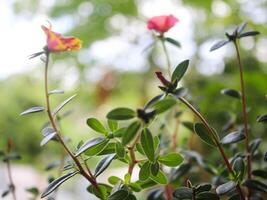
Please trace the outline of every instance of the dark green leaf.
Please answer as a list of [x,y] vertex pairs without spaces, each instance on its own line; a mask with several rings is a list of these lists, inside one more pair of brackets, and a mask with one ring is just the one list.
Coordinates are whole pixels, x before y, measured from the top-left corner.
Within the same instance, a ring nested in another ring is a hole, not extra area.
[[119,129],[113,132],[114,137],[122,137],[126,131],[128,129],[124,127],[123,128],[119,128]]
[[108,197],[108,200],[127,200],[127,198],[129,194],[129,192],[125,190],[119,190],[117,191]]
[[244,23],[242,23],[239,27],[238,25],[237,32],[239,34],[241,34],[245,28],[247,24],[245,21]]
[[251,189],[259,191],[266,193],[267,193],[267,185],[257,180],[246,180],[244,184],[246,186]]
[[192,199],[193,193],[192,189],[190,188],[185,187],[181,187],[177,189],[176,189],[173,194],[173,196],[179,200],[185,200],[183,199],[189,200],[187,199]]
[[171,80],[173,84],[174,81],[178,81],[179,82],[186,72],[189,65],[189,60],[185,60],[183,61],[177,66],[172,74]]
[[98,119],[94,118],[88,118],[87,121],[87,125],[91,128],[97,132],[101,133],[105,135],[107,135],[108,132],[107,131],[105,128]]
[[235,131],[233,132],[228,134],[223,138],[221,140],[221,144],[230,144],[238,142],[244,140],[246,138],[244,134],[245,133],[243,133],[239,131]]
[[159,172],[160,166],[158,162],[154,162],[156,163],[151,163],[150,167],[150,171],[153,176],[157,176],[158,172]]
[[33,107],[31,108],[30,108],[24,111],[20,114],[21,116],[24,115],[33,113],[40,112],[44,111],[46,109],[43,107]]
[[178,43],[178,41],[168,37],[166,37],[165,40],[170,43],[179,48],[181,48],[181,45],[179,41]]
[[186,88],[180,87],[182,88],[179,88],[173,91],[173,93],[172,93],[175,97],[176,98],[178,99],[187,95],[188,91]]
[[111,163],[114,158],[115,158],[116,154],[112,154],[110,155],[109,155],[105,157],[101,160],[100,161],[97,165],[96,168],[94,175],[96,177],[100,175],[104,170],[108,168],[108,167]]
[[35,197],[37,197],[39,195],[39,191],[38,188],[34,187],[30,187],[32,188],[27,188],[26,191],[30,193]]
[[184,126],[191,131],[194,132],[194,124],[191,122],[186,121],[182,122],[183,127]]
[[1,197],[3,198],[8,195],[11,191],[9,188],[7,191],[6,189],[3,193],[2,191]]
[[204,142],[213,147],[217,147],[216,146],[214,142],[206,128],[204,124],[200,123],[196,123],[194,126],[194,130],[195,132]]
[[267,114],[263,114],[265,115],[262,115],[257,118],[257,122],[263,123],[267,123]]
[[99,153],[104,149],[108,142],[108,140],[106,140],[106,139],[102,137],[97,137],[99,138],[95,138],[91,140],[86,141],[78,150],[75,155],[76,157],[85,152],[89,154],[91,155],[89,156],[95,155]]
[[253,140],[249,143],[249,153],[250,151],[252,155],[255,153],[258,148],[260,144],[262,139],[258,138]]
[[146,104],[144,107],[145,110],[150,107],[152,106],[157,102],[163,99],[165,95],[166,94],[162,94],[157,96],[156,96],[153,98],[148,102]]
[[116,143],[112,142],[109,142],[100,153],[96,154],[99,156],[103,155],[112,154],[116,153],[115,147]]
[[155,110],[157,114],[159,114],[163,112],[164,112],[172,107],[176,104],[176,100],[169,98],[168,99],[164,99],[155,103],[153,106],[153,107]]
[[101,183],[98,183],[98,189],[93,185],[89,185],[91,186],[87,187],[87,191],[91,193],[92,194],[93,194],[100,199],[107,199],[108,194],[110,193],[112,189],[109,185]]
[[238,174],[239,180],[242,180],[244,176],[245,172],[245,164],[242,158],[240,157],[238,157],[238,158],[234,160],[233,166],[233,170]]
[[136,145],[136,149],[140,154],[145,155],[145,154],[142,147],[140,143],[137,143]]
[[230,41],[222,40],[224,41],[220,41],[216,43],[210,48],[210,52],[218,49],[222,47],[228,43]]
[[141,125],[140,122],[136,121],[134,122],[127,128],[122,137],[122,144],[125,145],[126,145],[133,140],[137,133]]
[[198,185],[197,186],[195,190],[195,191],[197,194],[202,192],[209,191],[212,189],[212,185],[208,183],[202,183]]
[[125,150],[123,145],[119,142],[117,142],[116,145],[116,153],[119,158],[124,158],[125,156]]
[[77,170],[76,172],[73,172],[60,177],[57,179],[56,179],[50,183],[43,193],[42,192],[41,198],[43,198],[47,196],[51,193],[56,189],[63,183],[77,174],[78,174]]
[[240,99],[241,97],[241,96],[240,92],[237,91],[233,89],[223,89],[222,91],[221,89],[221,94],[227,95],[234,98]]
[[167,184],[168,180],[165,174],[164,174],[160,169],[157,175],[158,176],[154,176],[151,174],[150,178],[154,181],[160,184]]
[[171,153],[166,154],[168,155],[159,156],[158,161],[163,164],[170,167],[175,167],[179,165],[183,162],[184,159],[183,158],[179,153],[174,153],[175,152]]
[[260,32],[256,31],[248,31],[250,32],[246,32],[239,35],[238,38],[246,37],[250,36],[254,36],[260,34]]
[[40,146],[44,146],[46,144],[57,135],[57,132],[52,132],[54,133],[51,133],[43,138],[43,139],[40,144]]
[[229,181],[221,185],[216,188],[216,192],[218,195],[222,195],[226,194],[231,191],[236,187],[236,183],[233,181]]
[[217,194],[210,192],[204,192],[197,194],[196,199],[199,200],[219,200],[219,198]]
[[259,170],[254,170],[252,171],[252,175],[255,176],[260,177],[264,179],[267,179],[267,171],[265,170],[257,169]]
[[144,152],[149,160],[152,162],[156,161],[155,160],[155,155],[154,142],[153,137],[149,129],[145,128],[144,128],[141,134],[140,142]]
[[70,97],[64,101],[56,107],[52,114],[55,116],[63,107],[77,96],[75,93],[74,95]]
[[64,92],[64,90],[53,90],[49,92],[49,95],[54,94],[63,94]]
[[145,181],[149,178],[150,174],[150,165],[149,161],[145,162],[141,167],[139,173],[139,180],[141,181]]
[[108,125],[111,131],[113,132],[117,130],[118,128],[118,122],[114,120],[108,120]]
[[125,108],[118,108],[114,109],[107,114],[107,118],[113,120],[126,120],[134,118],[136,115],[135,111],[131,110],[133,109]]

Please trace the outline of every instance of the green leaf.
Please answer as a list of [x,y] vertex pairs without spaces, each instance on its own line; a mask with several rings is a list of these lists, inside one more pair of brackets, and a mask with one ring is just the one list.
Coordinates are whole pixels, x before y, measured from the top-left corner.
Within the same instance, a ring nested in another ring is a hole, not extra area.
[[44,146],[46,144],[57,135],[57,132],[53,132],[49,134],[44,137],[40,144],[40,146]]
[[174,98],[178,99],[187,95],[188,91],[186,88],[180,87],[182,88],[179,88],[173,91],[172,94],[176,97]]
[[193,192],[191,188],[185,187],[181,187],[177,189],[176,189],[173,194],[174,197],[180,200],[188,199],[192,199],[193,195]]
[[117,130],[118,128],[118,122],[114,120],[108,120],[108,125],[111,131],[113,132]]
[[125,150],[123,145],[119,142],[117,142],[116,145],[116,153],[119,158],[124,158],[125,156]]
[[77,95],[78,94],[74,94],[74,95],[70,97],[64,101],[56,107],[52,114],[54,116],[68,103],[74,99]]
[[168,99],[164,99],[155,103],[153,106],[153,107],[155,110],[157,114],[159,114],[163,112],[164,112],[172,107],[177,103],[175,99],[169,98]]
[[102,183],[98,183],[98,189],[93,185],[91,185],[87,187],[87,191],[92,194],[93,194],[100,199],[107,199],[108,194],[111,192],[112,188],[112,187],[106,184]]
[[243,180],[243,179],[245,172],[245,165],[244,160],[240,157],[239,157],[235,159],[233,165],[233,169],[238,175],[239,180]]
[[121,181],[123,180],[116,176],[111,176],[108,178],[108,182],[113,185],[115,185],[120,181]]
[[209,192],[204,192],[197,194],[196,199],[199,200],[219,200],[220,198],[215,193]]
[[149,161],[146,161],[141,167],[139,173],[139,180],[141,181],[145,181],[149,178],[150,174],[150,165]]
[[204,142],[213,147],[216,147],[216,145],[211,137],[204,124],[200,123],[196,123],[194,126],[194,130],[195,132]]
[[180,48],[181,48],[181,45],[179,41],[178,43],[178,41],[168,37],[166,37],[165,40],[166,41],[171,44],[172,44],[177,47]]
[[226,40],[221,40],[223,41],[220,41],[216,43],[210,48],[210,52],[211,52],[218,49],[222,47],[228,43],[230,42]]
[[149,129],[145,128],[144,128],[141,134],[140,142],[144,152],[148,159],[152,162],[156,161],[155,160],[155,155],[154,142],[153,137]]
[[261,191],[262,192],[267,193],[267,185],[257,180],[246,180],[244,184],[244,185],[253,190]]
[[103,155],[112,154],[116,153],[115,147],[116,149],[116,143],[114,142],[109,142],[100,153],[96,154],[99,156]]
[[198,185],[197,186],[195,190],[195,191],[197,194],[200,193],[207,191],[210,191],[212,189],[212,185],[208,183],[202,183]]
[[221,89],[221,94],[223,94],[234,98],[239,99],[241,98],[241,96],[240,92],[233,89],[223,89],[222,91]]
[[165,95],[166,94],[160,94],[162,95],[158,95],[153,98],[145,104],[144,109],[145,110],[149,108],[155,104],[157,102],[163,99]]
[[30,193],[35,197],[37,197],[39,195],[39,191],[38,188],[34,187],[30,187],[32,188],[27,188],[26,191]]
[[162,185],[167,184],[168,180],[165,174],[160,170],[159,171],[157,174],[157,176],[153,176],[151,173],[150,178],[151,179],[159,184],[164,184]]
[[236,31],[238,34],[242,33],[245,28],[247,25],[247,24],[248,23],[244,22],[239,26],[237,27]]
[[238,38],[246,37],[250,36],[254,36],[260,34],[260,32],[256,31],[248,31],[250,32],[246,32],[239,35]]
[[231,191],[236,187],[236,183],[233,181],[229,181],[221,185],[216,188],[216,193],[221,196],[222,195],[224,195]]
[[50,183],[43,193],[42,192],[41,198],[43,198],[47,196],[51,193],[56,189],[63,183],[77,174],[78,174],[78,171],[74,172],[73,172],[60,177],[57,179],[56,179]]
[[263,114],[265,115],[262,115],[258,117],[257,118],[257,122],[262,123],[267,123],[267,114]]
[[98,119],[94,118],[88,118],[87,121],[87,125],[91,128],[97,132],[101,133],[105,135],[107,135],[108,132],[107,131],[105,128]]
[[124,127],[123,128],[119,128],[119,129],[113,132],[113,136],[116,137],[122,137],[126,131],[128,129]]
[[245,133],[243,133],[239,131],[235,131],[233,132],[228,134],[223,138],[221,140],[221,144],[229,144],[236,143],[245,139],[246,138],[244,134]]
[[258,148],[261,143],[262,139],[258,138],[257,138],[253,140],[249,143],[249,153],[250,151],[253,156],[254,154]]
[[135,111],[131,110],[133,109],[125,108],[118,108],[114,109],[107,114],[107,118],[113,120],[126,120],[134,118],[136,115]]
[[159,172],[160,166],[158,162],[154,162],[156,163],[151,163],[150,167],[150,171],[153,176],[157,176],[158,172]]
[[142,147],[140,143],[137,143],[136,145],[136,149],[140,154],[145,155],[145,154]]
[[183,123],[182,121],[182,125],[188,129],[189,130],[193,132],[194,132],[194,124],[193,123],[188,121],[184,121]]
[[172,152],[174,153],[168,153],[167,155],[159,156],[158,161],[163,164],[170,167],[175,167],[181,164],[183,161],[184,160],[182,156],[178,153]]
[[253,170],[252,173],[253,176],[255,176],[265,179],[267,179],[267,171],[266,170],[256,169],[258,170]]
[[109,155],[105,157],[101,160],[100,161],[97,165],[96,168],[94,175],[96,177],[100,175],[104,170],[108,168],[108,167],[111,163],[114,158],[115,158],[116,154],[112,154],[110,155]]
[[85,152],[87,154],[85,155],[91,156],[96,155],[102,151],[106,146],[108,142],[109,141],[102,137],[98,137],[91,140],[86,141],[78,150],[75,155],[76,157]]
[[156,152],[157,152],[160,144],[160,140],[158,136],[154,136],[153,140],[154,142],[155,153]]
[[53,90],[48,93],[49,95],[56,94],[63,94],[64,92],[64,90],[60,90],[56,89],[57,90]]
[[125,145],[126,145],[133,140],[137,133],[141,125],[140,122],[136,121],[134,122],[127,128],[122,137],[122,144]]
[[129,192],[125,190],[119,190],[117,191],[108,197],[108,200],[127,200],[128,195],[129,197]]
[[45,110],[45,108],[43,107],[33,107],[31,108],[30,108],[24,111],[20,114],[21,116],[24,115],[34,113],[41,112]]
[[172,74],[171,81],[172,83],[176,81],[179,82],[184,75],[187,70],[187,69],[189,65],[189,60],[185,60],[183,61],[177,66]]

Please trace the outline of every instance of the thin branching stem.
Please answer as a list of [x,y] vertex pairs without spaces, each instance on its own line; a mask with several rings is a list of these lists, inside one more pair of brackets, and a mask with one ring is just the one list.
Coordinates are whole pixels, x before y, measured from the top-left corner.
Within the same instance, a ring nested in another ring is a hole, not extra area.
[[77,166],[81,175],[87,179],[96,189],[99,189],[96,179],[85,171],[80,162],[74,155],[65,143],[65,142],[56,124],[56,122],[52,114],[51,110],[49,97],[48,82],[48,74],[49,56],[49,52],[46,53],[45,68],[45,73],[44,77],[45,81],[45,92],[46,106],[48,117],[52,127],[55,131],[57,134],[58,139],[61,144],[65,150],[75,163]]
[[162,44],[163,50],[165,54],[167,63],[168,74],[171,79],[171,62],[170,58],[166,45],[164,41],[164,36],[162,36],[164,35],[160,36],[160,40]]
[[12,196],[13,198],[13,200],[14,200],[18,199],[16,198],[15,187],[14,182],[12,176],[10,161],[8,160],[6,161],[7,165],[7,169],[9,182]]
[[140,138],[140,134],[138,134],[138,135],[131,146],[128,147],[130,158],[130,162],[128,168],[128,172],[131,176],[132,175],[133,170],[136,164],[137,162],[138,164],[138,162],[135,155],[135,150],[134,150],[136,145],[138,142]]

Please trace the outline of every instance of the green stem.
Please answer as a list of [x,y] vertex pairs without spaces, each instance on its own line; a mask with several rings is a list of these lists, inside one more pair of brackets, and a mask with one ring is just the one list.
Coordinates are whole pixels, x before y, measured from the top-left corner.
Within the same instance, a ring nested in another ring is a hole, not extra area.
[[8,176],[11,188],[11,192],[12,194],[13,200],[16,200],[15,188],[14,181],[13,181],[11,169],[10,162],[11,161],[7,160],[7,166]]
[[241,91],[242,109],[243,119],[245,136],[246,136],[245,140],[245,144],[247,153],[247,175],[248,179],[251,179],[252,174],[251,171],[251,155],[249,149],[249,142],[248,123],[248,118],[246,110],[246,98],[245,87],[244,78],[243,74],[244,68],[241,61],[240,51],[238,46],[237,41],[234,41],[234,44],[236,52],[238,62],[240,78]]
[[165,54],[167,62],[168,72],[169,77],[171,78],[171,63],[168,51],[166,47],[166,45],[164,41],[164,35],[162,35],[161,37],[160,35],[160,40],[162,44],[163,50]]
[[75,163],[77,166],[81,175],[87,179],[91,184],[95,186],[96,189],[99,189],[97,182],[95,178],[90,176],[83,168],[79,160],[78,160],[67,146],[60,132],[57,127],[56,122],[52,114],[50,104],[48,86],[48,74],[49,56],[49,52],[46,53],[45,72],[44,78],[45,80],[45,90],[46,108],[49,120],[53,129],[54,129],[57,134],[59,141],[65,150]]

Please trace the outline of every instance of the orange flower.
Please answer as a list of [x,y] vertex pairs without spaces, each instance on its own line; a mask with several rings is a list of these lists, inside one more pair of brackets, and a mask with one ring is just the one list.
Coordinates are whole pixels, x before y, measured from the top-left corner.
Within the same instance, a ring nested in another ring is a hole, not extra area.
[[65,37],[58,33],[53,32],[51,29],[51,24],[49,28],[48,28],[44,26],[41,26],[47,37],[47,45],[46,47],[49,52],[59,52],[68,51],[79,50],[81,47],[81,40],[75,37]]

